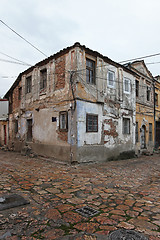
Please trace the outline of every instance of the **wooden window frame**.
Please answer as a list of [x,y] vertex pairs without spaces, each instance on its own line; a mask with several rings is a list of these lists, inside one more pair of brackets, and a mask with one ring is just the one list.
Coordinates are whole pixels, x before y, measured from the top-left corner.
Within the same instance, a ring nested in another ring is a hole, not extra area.
[[[88,58],[86,58],[86,82],[89,84],[94,84],[95,85],[96,84],[95,75],[95,61]],[[93,66],[88,66],[91,64],[92,65],[93,63]],[[88,76],[87,74],[88,71]],[[88,63],[90,64],[87,64]]]
[[[59,112],[59,131],[63,132],[67,132],[68,130],[68,112],[66,111],[63,111]],[[65,116],[65,127],[62,127],[62,125],[61,121],[62,115]]]
[[32,76],[28,76],[27,78],[26,76],[26,94],[31,93],[32,85]]
[[47,87],[47,68],[43,68],[45,69],[40,70],[40,91],[43,90],[45,90]]
[[[86,132],[90,133],[93,132],[98,132],[98,115],[96,114],[86,114]],[[88,122],[89,124],[89,118],[91,118],[90,121],[92,121],[92,128],[90,131],[89,127]],[[96,129],[94,129],[95,123],[94,121],[96,121]]]

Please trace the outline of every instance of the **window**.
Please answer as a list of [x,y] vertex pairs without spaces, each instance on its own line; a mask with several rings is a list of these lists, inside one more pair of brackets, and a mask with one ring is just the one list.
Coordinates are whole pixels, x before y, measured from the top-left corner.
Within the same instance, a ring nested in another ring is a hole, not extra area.
[[114,87],[115,81],[115,73],[111,71],[108,71],[108,86],[110,87]]
[[40,71],[40,90],[45,89],[47,85],[47,69],[44,69]]
[[26,78],[26,94],[31,92],[32,82],[32,77],[30,76]]
[[19,133],[18,132],[18,120],[15,120],[15,134]]
[[89,59],[86,59],[86,82],[90,84],[95,84],[95,62]]
[[86,132],[98,132],[98,115],[92,114],[87,114],[86,117]]
[[62,112],[60,112],[59,115],[59,129],[62,131],[67,131],[68,129],[68,112],[64,111]]
[[140,96],[139,95],[139,82],[140,81],[136,80],[136,97]]
[[147,101],[150,101],[151,99],[151,89],[148,85],[147,87]]
[[149,140],[151,143],[152,139],[152,123],[149,123]]
[[22,88],[21,86],[18,90],[18,99],[21,100],[22,96]]
[[126,93],[130,93],[130,79],[126,78],[124,78],[124,92]]
[[130,119],[128,118],[123,118],[123,134],[130,134]]
[[28,119],[27,122],[27,141],[32,141],[32,119]]
[[158,95],[159,94],[155,93],[155,105],[158,106]]
[[136,141],[137,143],[139,139],[138,134],[138,122],[136,122],[136,130],[135,135]]
[[124,92],[126,93],[130,93],[130,80],[126,78],[124,78]]

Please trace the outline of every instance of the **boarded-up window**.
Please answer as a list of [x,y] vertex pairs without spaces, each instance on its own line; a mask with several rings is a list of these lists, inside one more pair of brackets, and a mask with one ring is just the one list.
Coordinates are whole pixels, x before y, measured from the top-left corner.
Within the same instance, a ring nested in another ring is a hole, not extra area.
[[62,111],[64,112],[60,112],[59,115],[59,127],[60,131],[67,131],[68,129],[68,112],[66,111]]
[[47,85],[47,69],[44,69],[40,71],[40,90],[45,89],[46,89]]
[[87,114],[86,117],[86,132],[98,132],[98,115],[92,114]]
[[27,141],[32,141],[32,119],[28,119],[27,122]]

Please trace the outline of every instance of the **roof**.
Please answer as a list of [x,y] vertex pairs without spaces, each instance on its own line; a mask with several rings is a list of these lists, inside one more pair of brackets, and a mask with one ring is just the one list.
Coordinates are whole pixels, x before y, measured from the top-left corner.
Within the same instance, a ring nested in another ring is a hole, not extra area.
[[153,75],[152,74],[147,67],[144,61],[145,60],[140,60],[131,62],[125,64],[125,66],[127,66],[132,67],[130,68],[134,70],[132,71],[136,70],[139,74],[144,75],[144,73],[140,72],[138,69],[134,68],[134,65],[138,64],[142,64],[146,70],[148,74],[150,77],[151,78],[153,79]]
[[85,50],[85,52],[93,56],[102,58],[105,62],[109,63],[117,67],[123,68],[126,71],[133,75],[136,75],[135,72],[129,69],[125,66],[118,63],[103,55],[96,51],[94,51],[88,48],[84,45],[82,45],[78,42],[75,43],[75,44],[69,47],[65,48],[45,59],[37,63],[33,66],[32,66],[21,73],[19,75],[16,80],[8,91],[5,95],[4,98],[8,98],[8,97],[13,90],[19,83],[21,79],[21,77],[25,74],[27,74],[31,72],[34,68],[39,67],[45,65],[52,60],[57,58],[67,53],[74,48],[77,47],[82,48],[80,49]]

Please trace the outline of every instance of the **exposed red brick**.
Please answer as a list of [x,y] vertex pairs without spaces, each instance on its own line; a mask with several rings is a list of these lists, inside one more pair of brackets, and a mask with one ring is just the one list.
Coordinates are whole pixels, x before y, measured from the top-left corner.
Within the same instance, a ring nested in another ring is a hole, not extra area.
[[65,87],[65,55],[63,56],[59,57],[61,58],[56,59],[55,66],[55,90],[61,89]]
[[104,123],[110,125],[110,130],[104,130],[104,135],[108,135],[114,137],[112,138],[116,138],[118,135],[117,130],[116,132],[116,127],[112,119],[108,119],[110,120],[105,120]]
[[68,141],[68,132],[62,132],[58,130],[57,132],[58,134],[58,138],[63,141],[66,142]]

